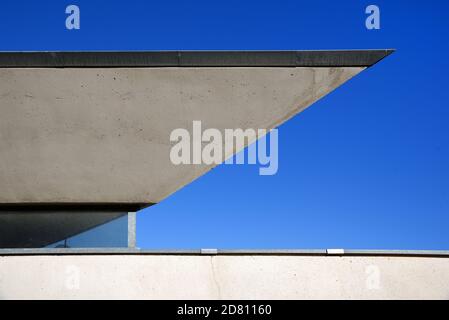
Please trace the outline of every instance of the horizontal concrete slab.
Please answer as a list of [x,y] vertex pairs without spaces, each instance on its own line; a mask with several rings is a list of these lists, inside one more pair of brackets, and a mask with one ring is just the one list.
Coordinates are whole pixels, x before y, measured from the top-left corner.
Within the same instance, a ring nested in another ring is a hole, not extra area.
[[432,257],[388,256],[315,256],[293,255],[250,255],[125,255],[58,255],[36,256],[0,256],[0,299],[447,299],[449,295],[449,258]]

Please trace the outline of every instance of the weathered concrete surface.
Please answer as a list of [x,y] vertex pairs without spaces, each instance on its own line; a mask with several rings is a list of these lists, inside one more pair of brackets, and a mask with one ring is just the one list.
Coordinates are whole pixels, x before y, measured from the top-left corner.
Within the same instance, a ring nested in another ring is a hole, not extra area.
[[171,131],[177,128],[191,129],[193,120],[201,120],[204,128],[230,129],[237,128],[274,128],[334,89],[364,69],[363,67],[325,68],[254,68],[242,67],[234,68],[197,68],[8,68],[0,69],[0,203],[156,203],[209,170],[213,166],[199,165],[172,165],[169,158],[171,144],[169,139]]
[[0,256],[0,299],[449,299],[449,259],[433,257],[373,257],[359,256],[355,257],[321,256],[194,256],[159,255],[75,256]]

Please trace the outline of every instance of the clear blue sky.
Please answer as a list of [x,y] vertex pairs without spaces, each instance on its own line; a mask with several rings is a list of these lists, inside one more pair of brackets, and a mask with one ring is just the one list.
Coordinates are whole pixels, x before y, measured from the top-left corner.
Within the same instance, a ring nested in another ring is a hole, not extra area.
[[[202,49],[349,49],[396,48],[398,52],[361,74],[279,128],[279,170],[276,176],[258,176],[258,167],[249,165],[220,166],[157,205],[142,211],[138,217],[138,246],[148,248],[341,248],[420,249],[449,249],[449,1],[325,1],[321,0],[307,1],[210,1],[100,1],[84,0],[62,1],[2,0],[0,6],[0,50],[141,50]],[[65,6],[76,3],[81,8],[81,30],[65,30]],[[375,4],[381,8],[381,30],[366,30],[365,25],[365,6]]]

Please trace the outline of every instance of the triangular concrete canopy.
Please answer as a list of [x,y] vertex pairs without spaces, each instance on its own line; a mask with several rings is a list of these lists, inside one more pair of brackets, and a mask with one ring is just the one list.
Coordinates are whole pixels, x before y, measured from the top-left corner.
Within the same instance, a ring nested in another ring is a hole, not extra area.
[[372,50],[368,51],[293,51],[271,52],[144,52],[0,53],[0,103],[2,110],[0,121],[0,205],[128,204],[137,206],[157,203],[212,168],[207,165],[173,165],[169,158],[171,146],[170,135],[174,129],[183,128],[192,131],[192,121],[201,120],[203,128],[215,128],[220,130],[237,128],[272,129],[300,112],[363,70],[389,54],[391,50]]

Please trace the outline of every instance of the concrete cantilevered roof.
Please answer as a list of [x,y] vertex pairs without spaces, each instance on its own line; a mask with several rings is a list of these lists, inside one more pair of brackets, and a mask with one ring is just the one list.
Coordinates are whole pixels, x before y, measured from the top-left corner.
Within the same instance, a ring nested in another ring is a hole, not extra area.
[[191,130],[193,120],[201,120],[204,128],[230,129],[237,128],[274,128],[306,108],[366,68],[371,66],[390,54],[393,50],[356,50],[352,51],[178,51],[156,52],[0,52],[0,178],[0,206],[24,205],[30,208],[36,205],[62,206],[66,205],[125,204],[137,207],[157,203],[212,168],[208,165],[172,165],[169,155],[172,144],[169,140],[170,134],[176,127]]

